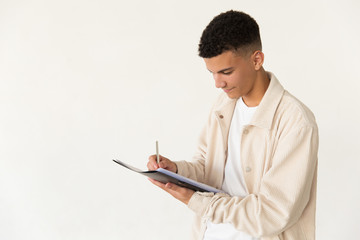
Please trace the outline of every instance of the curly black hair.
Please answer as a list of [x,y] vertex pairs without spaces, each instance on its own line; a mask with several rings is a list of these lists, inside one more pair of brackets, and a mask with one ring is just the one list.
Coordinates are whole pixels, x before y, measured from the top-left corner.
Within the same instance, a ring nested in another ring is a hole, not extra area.
[[262,50],[259,27],[254,19],[246,13],[232,10],[230,10],[215,17],[208,25],[203,32],[199,44],[199,56],[203,58],[209,58],[217,56],[228,50],[235,51],[233,52],[243,51],[243,53],[248,53],[249,51]]

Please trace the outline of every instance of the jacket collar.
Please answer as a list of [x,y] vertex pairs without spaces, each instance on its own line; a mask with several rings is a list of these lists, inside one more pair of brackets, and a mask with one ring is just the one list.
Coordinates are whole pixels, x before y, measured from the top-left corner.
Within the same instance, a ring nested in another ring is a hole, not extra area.
[[271,129],[275,113],[282,98],[285,90],[273,73],[267,72],[270,79],[270,83],[267,90],[264,95],[249,125],[253,125],[270,130]]
[[[270,79],[270,83],[257,109],[254,114],[252,119],[249,125],[253,125],[270,130],[271,128],[275,113],[280,102],[283,96],[285,90],[273,73],[267,72]],[[225,120],[223,124],[225,129],[229,129],[231,123],[232,115],[234,111],[236,103],[236,99],[232,99],[228,98],[226,94],[224,94],[223,100],[219,106],[215,110],[218,119],[222,114]],[[223,133],[225,138],[227,134]]]

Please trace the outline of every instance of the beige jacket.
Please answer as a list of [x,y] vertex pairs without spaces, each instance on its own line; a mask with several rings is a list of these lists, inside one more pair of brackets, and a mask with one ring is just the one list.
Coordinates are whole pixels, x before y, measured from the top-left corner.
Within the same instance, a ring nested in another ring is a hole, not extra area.
[[[188,207],[196,213],[196,219],[193,231],[193,239],[202,239],[206,228],[206,223],[209,219],[214,223],[232,223],[235,228],[248,234],[265,240],[280,239],[292,240],[315,239],[316,178],[317,173],[318,129],[312,112],[298,100],[286,91],[284,89],[272,73],[268,73],[271,79],[270,84],[249,125],[244,127],[241,138],[241,154],[243,174],[248,194],[245,198],[223,194],[204,193],[196,192],[189,201]],[[208,121],[200,137],[198,149],[192,162],[181,161],[177,162],[178,173],[182,175],[218,188],[222,186],[227,153],[227,142],[229,129],[236,100],[229,99],[225,93],[220,95],[209,116]]]

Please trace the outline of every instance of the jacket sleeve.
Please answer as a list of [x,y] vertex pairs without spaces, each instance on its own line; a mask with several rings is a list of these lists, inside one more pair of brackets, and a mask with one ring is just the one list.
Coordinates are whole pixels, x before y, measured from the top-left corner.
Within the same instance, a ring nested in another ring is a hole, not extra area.
[[206,139],[207,135],[207,126],[205,126],[202,130],[201,134],[200,135],[199,142],[196,153],[195,154],[192,162],[184,161],[178,161],[176,162],[178,170],[178,174],[183,175],[181,176],[187,177],[199,182],[204,182],[205,170],[205,161],[207,149]]
[[203,193],[196,192],[189,201],[188,207],[200,216],[208,219],[215,223],[232,223],[235,228],[256,237],[262,237],[276,235],[291,227],[301,216],[309,200],[310,196],[311,188],[317,165],[318,133],[316,126],[303,126],[292,130],[278,142],[277,149],[273,155],[271,167],[263,177],[260,184],[260,190],[256,193],[248,195],[244,198],[238,197],[233,197],[223,194]]
[[209,128],[214,120],[212,117],[219,101],[220,101],[225,97],[220,94],[216,101],[213,105],[210,111],[207,121],[205,125],[201,131],[196,151],[191,162],[185,161],[176,161],[177,166],[178,170],[178,174],[182,175],[182,176],[190,178],[196,181],[205,183],[205,160],[207,155],[208,149],[208,143],[207,143],[209,135]]

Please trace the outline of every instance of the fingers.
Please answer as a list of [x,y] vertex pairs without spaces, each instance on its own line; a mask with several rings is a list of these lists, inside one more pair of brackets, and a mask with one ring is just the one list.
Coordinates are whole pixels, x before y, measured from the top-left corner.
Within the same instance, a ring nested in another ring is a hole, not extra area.
[[149,178],[147,179],[152,182],[155,185],[161,188],[169,193],[173,195],[174,191],[178,191],[180,187],[175,184],[169,183],[169,182],[165,184],[156,180]]
[[165,184],[155,180],[148,178],[153,184],[159,187],[167,192],[180,201],[186,204],[187,204],[194,193],[194,191],[186,188],[184,188],[172,183],[167,183]]
[[170,165],[171,161],[166,158],[162,157],[163,156],[159,156],[159,162],[158,164],[160,168],[168,169]]
[[170,171],[174,172],[176,171],[176,167],[175,163],[168,159],[164,157],[160,156],[159,167],[163,168]]
[[169,183],[165,184],[165,191],[167,191],[169,193],[174,197],[180,201],[187,205],[190,199],[193,195],[195,192],[195,191],[182,187],[172,183]]
[[149,178],[147,179],[155,185],[163,189],[165,188],[165,184],[153,179]]
[[152,155],[149,157],[149,161],[147,165],[147,166],[149,170],[155,170],[159,168],[159,167],[162,168],[172,171],[173,171],[173,162],[166,158],[160,155],[159,156],[159,163],[157,163],[157,157],[156,155]]
[[151,170],[155,170],[159,168],[159,164],[158,166],[156,155],[151,155],[149,158],[149,160],[147,164],[148,169]]
[[170,171],[177,173],[177,165],[173,162],[167,158],[163,157],[164,156],[159,155],[159,163],[157,163],[157,157],[156,155],[152,155],[149,157],[149,161],[147,164],[148,169],[151,170],[155,170],[159,168],[163,168]]

